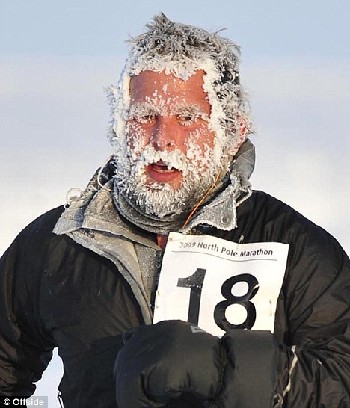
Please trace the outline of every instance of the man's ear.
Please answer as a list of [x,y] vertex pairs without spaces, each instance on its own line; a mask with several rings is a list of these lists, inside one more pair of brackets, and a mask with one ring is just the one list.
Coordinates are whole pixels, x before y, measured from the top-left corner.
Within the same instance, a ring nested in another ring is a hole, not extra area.
[[243,117],[237,117],[236,126],[234,126],[232,130],[236,133],[236,142],[232,145],[229,153],[233,156],[235,155],[241,146],[245,141],[247,137],[248,129],[246,119]]
[[244,141],[246,139],[247,131],[248,131],[247,127],[247,123],[245,118],[241,117],[238,118],[239,129],[240,137],[244,137]]

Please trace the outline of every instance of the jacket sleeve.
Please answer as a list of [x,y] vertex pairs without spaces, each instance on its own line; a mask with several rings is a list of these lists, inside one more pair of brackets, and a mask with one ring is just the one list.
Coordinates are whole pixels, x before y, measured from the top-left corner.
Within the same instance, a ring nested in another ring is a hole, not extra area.
[[39,302],[41,276],[44,265],[45,253],[45,242],[40,231],[40,224],[46,220],[35,221],[22,231],[5,253],[0,260],[0,395],[26,397],[32,395],[35,389],[34,383],[40,379],[51,358],[54,345],[41,325],[40,319]]
[[344,408],[350,406],[350,266],[349,259],[337,241],[321,228],[315,226],[308,230],[299,230],[291,248],[289,263],[281,296],[279,309],[276,321],[280,322],[280,326],[276,328],[280,336],[280,342],[283,349],[280,353],[277,389],[278,402],[276,406],[287,407]]

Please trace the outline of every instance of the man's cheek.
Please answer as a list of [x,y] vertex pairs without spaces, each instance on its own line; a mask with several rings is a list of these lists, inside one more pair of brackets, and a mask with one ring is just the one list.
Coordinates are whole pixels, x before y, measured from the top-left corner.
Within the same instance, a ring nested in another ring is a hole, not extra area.
[[193,139],[188,141],[187,145],[187,149],[186,156],[191,167],[199,169],[205,169],[212,165],[212,154],[213,150],[211,146],[204,142],[202,143],[195,143]]
[[127,145],[129,152],[131,156],[134,160],[140,158],[142,152],[147,144],[147,138],[146,136],[139,127],[132,127],[130,126],[128,130],[126,135]]

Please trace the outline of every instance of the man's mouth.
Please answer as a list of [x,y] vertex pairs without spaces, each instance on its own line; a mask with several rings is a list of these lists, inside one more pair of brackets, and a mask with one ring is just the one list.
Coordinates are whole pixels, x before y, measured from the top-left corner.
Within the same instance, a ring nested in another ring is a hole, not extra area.
[[178,170],[173,167],[171,167],[162,161],[158,161],[157,163],[154,163],[150,165],[152,169],[152,170],[161,173],[170,173]]
[[160,182],[170,182],[175,180],[181,177],[182,172],[179,170],[173,167],[171,167],[167,164],[161,160],[157,162],[150,164],[146,167],[146,172],[149,176],[151,178],[155,181]]

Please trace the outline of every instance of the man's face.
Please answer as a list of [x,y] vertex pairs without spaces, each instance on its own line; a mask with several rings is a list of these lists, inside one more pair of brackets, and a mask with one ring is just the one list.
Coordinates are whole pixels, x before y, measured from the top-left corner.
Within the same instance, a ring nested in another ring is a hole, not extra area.
[[[214,134],[209,128],[210,105],[206,94],[203,89],[203,71],[198,71],[186,81],[171,74],[167,75],[163,72],[145,71],[131,78],[130,89],[131,101],[130,105],[129,134],[129,145],[132,150],[140,151],[147,146],[152,146],[156,151],[163,152],[179,151],[186,156],[190,149],[197,148],[197,157],[188,157],[189,163],[194,162],[204,156],[206,150],[212,148],[214,144]],[[179,189],[185,176],[179,167],[168,168],[168,164],[161,159],[146,166],[144,170],[150,185],[154,182],[167,184],[175,189]]]
[[168,214],[179,213],[192,208],[205,193],[214,180],[219,168],[222,169],[222,163],[215,158],[214,149],[216,142],[215,133],[210,129],[209,118],[212,110],[206,93],[203,89],[203,71],[198,71],[186,80],[176,77],[172,74],[167,75],[163,72],[144,71],[137,75],[132,77],[130,83],[130,104],[126,124],[126,133],[127,149],[130,160],[130,167],[127,174],[123,175],[123,183],[124,191],[144,212],[162,217]]

